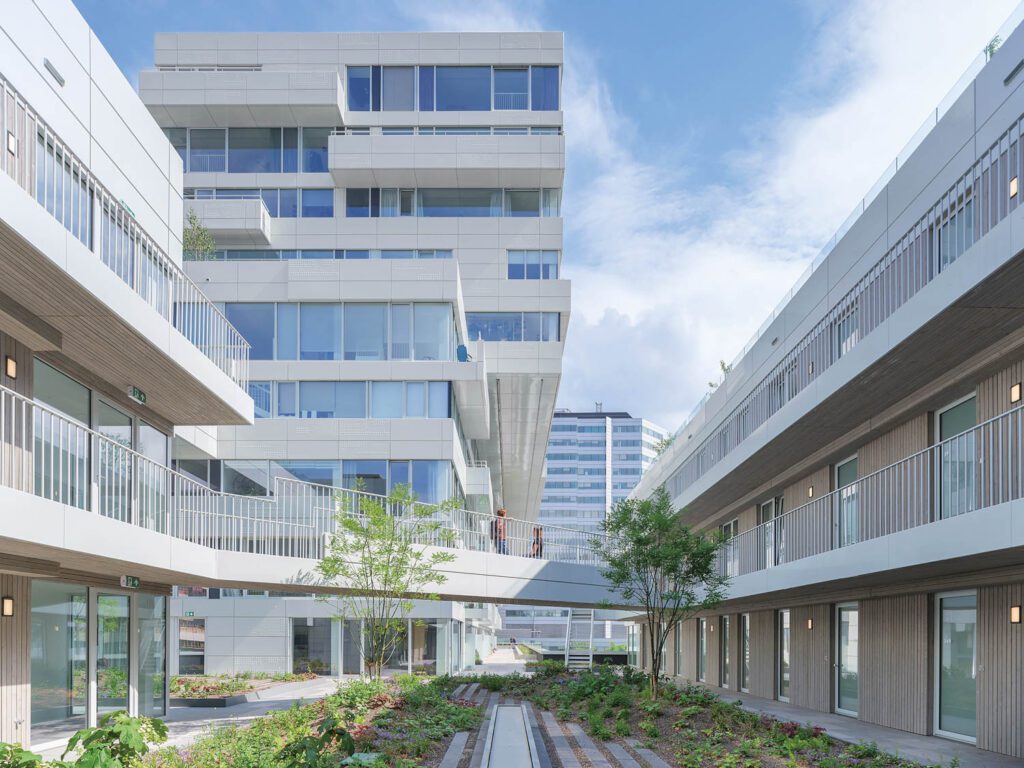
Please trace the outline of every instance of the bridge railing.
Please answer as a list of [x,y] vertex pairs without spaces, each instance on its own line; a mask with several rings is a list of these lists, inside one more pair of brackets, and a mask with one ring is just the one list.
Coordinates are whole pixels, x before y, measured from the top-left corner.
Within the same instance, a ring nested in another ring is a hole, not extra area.
[[138,452],[115,436],[104,434],[5,387],[0,387],[0,485],[213,549],[308,559],[322,558],[329,535],[336,530],[338,512],[360,514],[366,501],[392,506],[391,513],[417,529],[420,544],[544,560],[597,565],[602,562],[600,551],[603,535],[511,518],[504,518],[446,505],[413,504],[426,509],[436,526],[426,533],[413,525],[411,512],[373,493],[276,477],[272,496],[242,496],[217,491]]

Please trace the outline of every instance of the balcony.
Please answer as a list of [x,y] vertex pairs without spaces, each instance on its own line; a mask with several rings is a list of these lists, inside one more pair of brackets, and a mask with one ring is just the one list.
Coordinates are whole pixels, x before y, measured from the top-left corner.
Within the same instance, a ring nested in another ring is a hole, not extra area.
[[523,188],[559,188],[563,183],[565,159],[564,137],[557,127],[453,127],[387,128],[346,128],[329,137],[329,168],[337,184],[347,187],[468,188],[480,187]]
[[248,377],[249,345],[208,298],[140,227],[131,211],[112,195],[6,82],[0,77],[0,120],[6,148],[0,158],[0,329],[22,339],[36,351],[52,354],[68,366],[96,374],[123,391],[134,385],[148,394],[148,407],[175,424],[244,423],[252,420],[252,405],[244,391]]
[[270,245],[272,236],[272,220],[269,212],[261,198],[249,199],[191,199],[186,201],[186,221],[189,212],[193,210],[221,248],[264,248]]
[[143,71],[139,73],[139,96],[161,126],[209,127],[247,127],[271,124],[284,126],[315,125],[331,126],[343,124],[344,90],[338,71],[281,72],[275,71],[220,69],[216,71],[208,71]]
[[1024,530],[1019,523],[1024,493],[1024,408],[1019,407],[886,467],[726,541],[719,555],[719,572],[732,578],[731,599],[787,589],[816,589],[829,582],[842,582],[847,586],[874,583],[903,568],[930,566],[930,570],[942,573],[1019,562],[1024,543]]

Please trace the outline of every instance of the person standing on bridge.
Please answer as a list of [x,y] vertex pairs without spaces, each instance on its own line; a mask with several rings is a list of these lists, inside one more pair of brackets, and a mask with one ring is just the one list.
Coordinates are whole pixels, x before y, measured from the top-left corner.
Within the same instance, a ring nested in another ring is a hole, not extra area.
[[533,535],[529,557],[540,559],[543,555],[543,529],[539,526],[535,526],[533,529]]
[[495,551],[499,554],[508,554],[507,524],[505,507],[501,507],[496,511],[497,518],[492,521],[492,540],[495,545]]

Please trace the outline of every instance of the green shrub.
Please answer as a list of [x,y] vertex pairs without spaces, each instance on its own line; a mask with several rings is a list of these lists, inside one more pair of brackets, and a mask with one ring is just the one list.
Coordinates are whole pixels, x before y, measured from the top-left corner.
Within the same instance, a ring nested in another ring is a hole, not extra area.
[[103,716],[99,721],[99,726],[78,731],[69,740],[68,745],[62,756],[62,760],[70,754],[77,756],[73,765],[83,768],[127,768],[138,765],[141,758],[150,751],[150,745],[166,741],[167,727],[162,721],[144,716],[130,717],[126,711],[118,711]]
[[638,725],[639,728],[644,735],[650,738],[658,738],[660,735],[657,725],[651,720],[643,720]]
[[0,768],[39,768],[41,765],[41,757],[20,747],[19,745],[0,743]]
[[566,667],[564,663],[556,660],[540,660],[538,661],[531,661],[526,663],[526,669],[532,671],[536,677],[553,677],[566,672]]
[[617,719],[615,725],[615,734],[620,737],[626,737],[630,736],[631,732],[630,726],[628,720],[628,714],[627,717]]
[[277,754],[277,758],[285,768],[332,768],[338,765],[340,756],[349,757],[355,752],[355,744],[351,734],[332,717],[327,717],[321,723],[315,735],[307,735],[286,744]]

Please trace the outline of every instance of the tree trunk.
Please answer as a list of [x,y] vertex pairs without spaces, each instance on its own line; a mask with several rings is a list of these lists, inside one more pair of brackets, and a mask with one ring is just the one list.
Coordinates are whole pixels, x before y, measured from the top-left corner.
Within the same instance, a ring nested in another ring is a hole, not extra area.
[[650,694],[652,702],[657,699],[658,687],[658,677],[660,665],[660,653],[658,652],[659,644],[656,638],[654,626],[651,626],[650,633],[651,664],[650,675]]

